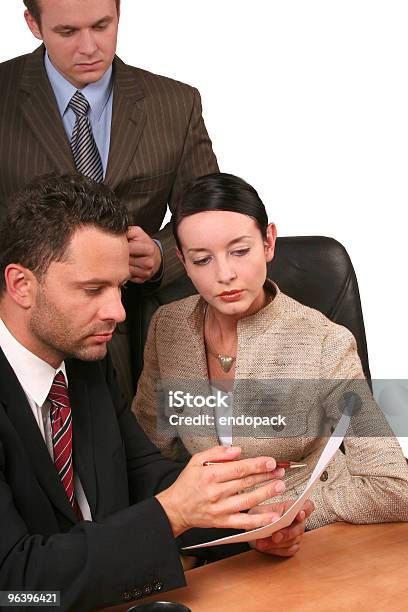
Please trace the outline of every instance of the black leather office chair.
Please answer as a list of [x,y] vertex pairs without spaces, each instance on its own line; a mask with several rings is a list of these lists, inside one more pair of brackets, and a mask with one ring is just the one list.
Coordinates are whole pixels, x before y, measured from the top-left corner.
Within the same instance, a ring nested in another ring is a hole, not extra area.
[[[277,239],[275,256],[268,266],[268,276],[277,283],[282,291],[305,305],[318,309],[331,320],[348,328],[355,336],[365,375],[369,381],[370,375],[364,325],[357,280],[351,261],[344,247],[334,239],[320,236],[308,237],[283,237]],[[136,382],[143,365],[143,349],[150,320],[155,311],[160,305],[189,296],[197,292],[185,274],[172,284],[151,294],[144,292],[143,297],[133,304],[130,321],[131,327],[132,358]]]

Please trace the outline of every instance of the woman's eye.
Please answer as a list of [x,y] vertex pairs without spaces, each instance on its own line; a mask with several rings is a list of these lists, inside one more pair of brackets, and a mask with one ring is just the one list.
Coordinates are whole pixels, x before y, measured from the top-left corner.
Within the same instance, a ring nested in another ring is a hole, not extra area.
[[199,259],[193,260],[193,264],[202,266],[207,264],[211,261],[211,257],[207,256]]
[[234,255],[240,257],[245,255],[251,250],[248,248],[244,248],[242,249],[238,249],[231,252]]

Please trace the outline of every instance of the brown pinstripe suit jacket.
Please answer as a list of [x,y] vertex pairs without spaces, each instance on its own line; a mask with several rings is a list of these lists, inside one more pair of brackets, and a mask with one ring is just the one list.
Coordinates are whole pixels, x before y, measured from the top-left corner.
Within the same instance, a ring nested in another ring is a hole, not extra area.
[[[216,159],[202,118],[200,96],[197,90],[185,84],[126,65],[116,56],[113,63],[114,76],[114,92],[110,150],[105,181],[128,207],[131,223],[139,225],[150,235],[156,235],[161,241],[165,252],[163,285],[170,282],[178,275],[180,269],[174,252],[172,232],[169,224],[159,232],[168,205],[173,209],[185,184],[193,178],[218,170]],[[44,46],[34,52],[0,64],[0,216],[4,214],[7,198],[34,177],[49,172],[73,172],[75,168],[69,144],[53,93],[43,65]]]

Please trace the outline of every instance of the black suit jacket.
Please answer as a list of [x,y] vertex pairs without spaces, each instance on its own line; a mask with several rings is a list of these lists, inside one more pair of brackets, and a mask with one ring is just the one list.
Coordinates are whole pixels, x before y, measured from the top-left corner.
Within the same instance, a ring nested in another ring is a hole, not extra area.
[[178,466],[161,458],[159,452],[143,434],[133,416],[119,397],[110,361],[92,362],[67,361],[70,400],[72,405],[74,461],[90,506],[94,522],[77,522],[24,393],[4,355],[0,350],[0,590],[61,590],[62,610],[88,610],[143,595],[143,591],[167,589],[183,585],[184,578],[175,541],[166,516],[153,494],[171,483],[180,471]]
[[[78,472],[92,513],[93,521],[79,521],[73,512],[25,395],[9,363],[0,348],[0,590],[61,590],[61,609],[82,612],[141,597],[155,591],[167,590],[186,584],[179,556],[179,547],[233,534],[234,530],[193,529],[175,541],[166,515],[154,494],[168,487],[180,473],[180,466],[162,458],[159,451],[144,434],[119,392],[110,358],[98,362],[66,361],[68,388],[72,410],[74,469]],[[249,549],[245,544],[202,549],[194,554],[206,560],[214,560]]]

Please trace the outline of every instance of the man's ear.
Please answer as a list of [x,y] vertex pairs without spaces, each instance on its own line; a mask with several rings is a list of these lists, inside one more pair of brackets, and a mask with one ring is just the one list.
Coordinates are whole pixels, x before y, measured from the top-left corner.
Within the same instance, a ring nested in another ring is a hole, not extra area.
[[265,253],[266,261],[271,262],[274,256],[276,240],[277,236],[277,232],[275,224],[271,223],[267,226],[266,239],[264,240],[265,248]]
[[9,264],[5,270],[5,280],[7,293],[14,302],[24,309],[29,309],[34,304],[35,300],[36,289],[38,282],[36,278],[32,272],[19,264]]
[[32,33],[37,39],[42,40],[42,36],[39,24],[37,22],[28,10],[24,10],[24,17],[29,28]]

